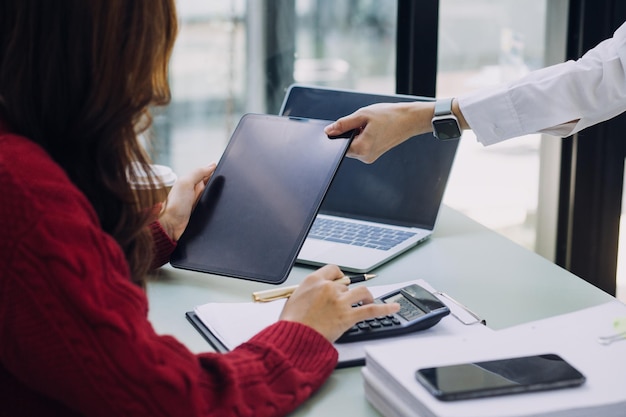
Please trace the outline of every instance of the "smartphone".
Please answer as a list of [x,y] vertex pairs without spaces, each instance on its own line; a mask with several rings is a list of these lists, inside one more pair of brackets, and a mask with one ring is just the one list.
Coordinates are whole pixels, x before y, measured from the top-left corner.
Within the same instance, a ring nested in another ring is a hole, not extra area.
[[417,380],[437,398],[443,401],[450,401],[546,390],[578,386],[582,385],[585,381],[585,376],[558,355],[553,354],[536,355],[481,362],[457,364],[453,365],[420,369],[416,371],[415,376]]

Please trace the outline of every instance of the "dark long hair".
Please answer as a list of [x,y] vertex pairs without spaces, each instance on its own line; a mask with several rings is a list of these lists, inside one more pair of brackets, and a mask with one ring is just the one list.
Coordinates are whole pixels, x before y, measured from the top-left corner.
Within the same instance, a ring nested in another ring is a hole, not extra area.
[[146,168],[150,161],[144,146],[136,137],[151,124],[148,108],[154,105],[164,105],[171,99],[167,78],[167,68],[177,30],[177,21],[174,0],[0,0],[0,118],[14,131],[41,145],[66,172],[75,185],[86,195],[95,209],[104,230],[113,236],[125,252],[133,279],[140,282],[150,266],[153,251],[147,226],[151,206],[163,197],[157,192],[138,195],[128,182],[128,167],[135,161]]

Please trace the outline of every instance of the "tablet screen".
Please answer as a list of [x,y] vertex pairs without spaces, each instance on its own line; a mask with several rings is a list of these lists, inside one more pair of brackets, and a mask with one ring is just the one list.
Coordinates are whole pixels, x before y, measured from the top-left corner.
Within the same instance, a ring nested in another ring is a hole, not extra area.
[[285,281],[349,144],[349,139],[329,139],[322,130],[330,121],[252,114],[243,116],[231,138],[214,173],[191,216],[189,224],[180,239],[170,262],[175,267],[264,282],[278,284]]

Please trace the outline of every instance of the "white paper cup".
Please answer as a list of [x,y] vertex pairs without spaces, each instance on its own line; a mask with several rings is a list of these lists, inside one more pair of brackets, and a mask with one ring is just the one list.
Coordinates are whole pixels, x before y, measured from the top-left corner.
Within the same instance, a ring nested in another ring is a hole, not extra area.
[[135,178],[128,178],[131,182],[131,187],[136,190],[148,190],[154,187],[158,188],[163,187],[168,193],[176,181],[177,180],[177,176],[171,168],[167,166],[155,164],[150,165],[150,170],[152,171],[153,177],[158,181],[152,185],[148,179],[148,175],[140,164],[134,163],[131,167],[135,175]]

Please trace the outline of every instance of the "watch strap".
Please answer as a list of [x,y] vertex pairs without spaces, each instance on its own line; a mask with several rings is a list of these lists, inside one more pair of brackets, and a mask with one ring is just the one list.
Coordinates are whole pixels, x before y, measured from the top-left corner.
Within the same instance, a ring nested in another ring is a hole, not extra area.
[[444,99],[438,99],[435,104],[434,115],[435,116],[440,116],[453,114],[452,111],[452,104],[453,98],[448,98]]

